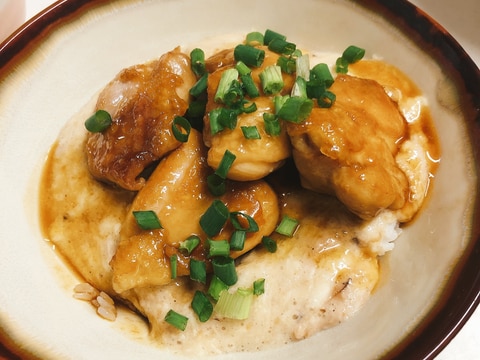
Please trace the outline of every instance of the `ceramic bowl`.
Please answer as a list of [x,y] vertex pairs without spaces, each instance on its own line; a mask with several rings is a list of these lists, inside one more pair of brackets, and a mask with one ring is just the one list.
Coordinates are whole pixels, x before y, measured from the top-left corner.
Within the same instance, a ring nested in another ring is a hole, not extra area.
[[478,198],[478,158],[480,135],[480,72],[459,45],[440,25],[406,1],[295,0],[239,1],[198,0],[158,1],[148,0],[96,1],[62,0],[28,23],[0,47],[0,189],[2,202],[0,221],[0,313],[1,335],[6,346],[24,357],[57,359],[74,358],[175,358],[167,351],[148,342],[147,325],[131,314],[125,313],[114,323],[100,320],[89,308],[72,299],[72,288],[79,281],[42,236],[38,218],[38,186],[45,157],[63,125],[89,101],[122,68],[154,58],[178,45],[191,46],[220,35],[241,36],[252,30],[279,29],[304,48],[339,53],[350,43],[366,48],[368,57],[378,56],[400,68],[418,84],[428,101],[440,141],[442,157],[431,195],[417,219],[405,229],[388,258],[388,270],[372,298],[358,314],[342,324],[303,341],[260,353],[219,356],[230,359],[275,358],[279,359],[302,358],[343,359],[401,358],[432,359],[456,333],[477,306],[480,289]]

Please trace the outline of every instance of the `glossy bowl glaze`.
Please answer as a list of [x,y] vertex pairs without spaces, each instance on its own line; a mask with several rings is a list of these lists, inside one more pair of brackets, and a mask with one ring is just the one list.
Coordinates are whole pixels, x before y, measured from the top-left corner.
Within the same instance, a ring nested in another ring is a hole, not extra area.
[[[302,358],[345,359],[399,358],[433,359],[458,331],[478,305],[480,289],[480,224],[478,220],[478,184],[480,128],[480,71],[454,39],[437,23],[406,1],[269,0],[260,2],[250,0],[222,2],[215,0],[144,1],[138,0],[108,1],[63,0],[56,3],[24,26],[0,46],[0,189],[3,202],[0,224],[0,281],[4,289],[0,294],[0,334],[7,347],[27,358],[176,358],[149,341],[147,326],[133,314],[124,311],[115,323],[101,321],[89,307],[72,299],[72,289],[78,280],[47,241],[43,241],[38,219],[38,185],[44,159],[61,128],[122,68],[154,58],[178,45],[191,46],[221,35],[241,36],[252,30],[279,29],[304,48],[321,51],[340,52],[351,43],[366,48],[368,57],[378,56],[400,68],[416,82],[427,98],[437,129],[442,151],[442,157],[429,201],[415,221],[405,229],[394,250],[386,259],[382,282],[364,309],[347,322],[303,341],[261,353],[227,355],[227,359],[276,358]],[[206,12],[212,21],[201,21],[198,14]]]

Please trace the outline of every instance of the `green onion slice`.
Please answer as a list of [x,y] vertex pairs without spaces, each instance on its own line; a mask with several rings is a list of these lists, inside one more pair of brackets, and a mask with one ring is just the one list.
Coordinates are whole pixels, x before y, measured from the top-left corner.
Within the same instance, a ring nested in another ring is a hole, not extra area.
[[225,150],[224,154],[217,169],[215,170],[215,174],[216,174],[223,179],[226,179],[229,171],[232,165],[236,158],[236,157],[237,156],[227,149],[228,150]]
[[318,97],[317,100],[318,106],[322,108],[329,108],[335,103],[336,99],[336,95],[332,92],[328,90],[327,90],[321,95],[323,96]]
[[255,98],[259,96],[259,90],[250,74],[240,75],[240,79],[242,83],[246,93],[251,99]]
[[278,65],[268,65],[259,75],[262,85],[263,92],[267,95],[271,95],[279,93],[283,88],[284,84],[282,76],[281,69]]
[[202,322],[206,322],[211,316],[213,312],[213,305],[205,294],[198,290],[195,293],[191,303],[191,306],[201,323]]
[[230,245],[228,241],[226,240],[216,240],[208,239],[209,249],[209,256],[211,257],[220,256],[227,257],[230,253]]
[[187,255],[190,255],[195,248],[200,244],[200,238],[196,235],[192,235],[180,243],[179,248],[180,251],[183,251],[187,253]]
[[247,319],[250,313],[250,310],[253,299],[253,292],[249,289],[245,289],[239,288],[236,292],[232,293],[225,291],[221,292],[220,296],[217,303],[214,308],[214,311],[218,314],[227,318],[239,320],[243,320]]
[[273,40],[276,39],[286,40],[286,36],[270,29],[266,29],[265,33],[264,34],[264,44],[267,45]]
[[210,121],[211,134],[214,135],[219,132],[226,128],[233,129],[236,127],[237,121],[237,117],[238,113],[236,109],[231,109],[220,107],[210,111],[209,115]]
[[215,275],[228,286],[232,286],[237,282],[238,278],[237,272],[236,272],[234,260],[230,257],[215,257],[212,261],[213,271],[214,275]]
[[191,125],[189,121],[185,118],[181,116],[175,116],[175,117],[172,124],[172,131],[175,138],[177,140],[184,143],[188,141],[188,138],[191,131]]
[[306,54],[300,56],[296,58],[296,76],[304,78],[307,82],[309,80],[310,72],[310,61],[309,56]]
[[296,96],[306,98],[308,97],[307,88],[307,82],[303,77],[297,76],[297,77],[294,84],[292,88],[291,95],[292,97]]
[[[247,214],[243,213],[239,211],[235,211],[230,213],[230,219],[234,228],[237,230],[243,230],[249,232],[255,232],[259,231],[259,227],[254,218]],[[239,218],[244,218],[247,222],[246,226],[242,225],[241,220],[240,222]]]
[[343,58],[350,64],[352,64],[360,60],[364,57],[365,53],[365,49],[353,45],[349,45],[344,51],[342,55],[342,59]]
[[254,280],[253,287],[253,294],[258,296],[264,294],[265,290],[264,287],[265,283],[265,279],[263,278],[262,278],[255,281]]
[[192,70],[195,74],[198,77],[203,76],[206,72],[205,59],[205,55],[203,50],[198,48],[196,48],[191,51],[190,55],[191,61],[191,66]]
[[238,79],[239,74],[237,70],[233,68],[232,69],[228,69],[223,72],[217,89],[216,93],[214,97],[214,101],[218,103],[220,102],[224,102],[224,98],[226,93],[230,90],[232,83],[233,82]]
[[277,115],[269,113],[264,113],[263,116],[264,124],[266,133],[273,136],[279,136],[281,132],[281,127],[280,122]]
[[188,318],[178,313],[173,310],[169,310],[166,315],[164,319],[166,322],[180,330],[183,331],[186,329]]
[[297,228],[299,224],[298,220],[295,219],[288,216],[289,215],[284,215],[281,220],[276,229],[274,230],[278,233],[289,237],[293,236],[293,235]]
[[197,98],[206,93],[208,85],[208,73],[205,73],[205,74],[201,76],[191,89],[189,91],[190,95],[196,98]]
[[296,60],[290,57],[289,57],[282,56],[277,59],[277,65],[280,66],[282,72],[288,74],[293,74],[296,70]]
[[271,253],[275,253],[277,250],[277,244],[275,240],[270,237],[266,236],[263,236],[261,241],[263,246],[265,247],[267,251]]
[[107,111],[103,110],[97,110],[95,113],[86,120],[84,125],[88,131],[93,133],[102,132],[108,128],[112,123],[112,119],[110,115]]
[[320,63],[316,65],[310,70],[310,77],[309,81],[313,82],[316,84],[324,84],[326,88],[328,88],[333,84],[334,80],[332,76],[329,68],[327,64],[323,63]]
[[246,39],[245,41],[246,45],[252,46],[263,45],[264,43],[264,36],[262,33],[254,31],[247,34]]
[[215,199],[205,213],[201,216],[200,220],[200,224],[203,230],[208,236],[212,237],[218,234],[226,222],[229,217],[229,211],[226,205],[219,199]]
[[297,96],[288,97],[281,107],[277,112],[278,117],[284,120],[289,121],[295,123],[299,123],[303,121],[308,118],[313,108],[314,102],[310,99],[305,97]]
[[220,196],[226,193],[226,182],[224,178],[215,173],[213,173],[207,176],[207,185],[209,190],[212,195],[216,196]]
[[223,290],[224,291],[229,289],[229,286],[225,284],[222,280],[220,280],[217,276],[213,275],[208,289],[208,294],[217,302]]
[[239,44],[235,47],[234,52],[234,57],[236,61],[240,61],[244,62],[248,66],[252,66],[257,67],[261,66],[264,60],[265,56],[265,51],[248,45]]
[[162,226],[159,219],[157,215],[154,211],[150,210],[146,210],[148,211],[133,211],[132,213],[139,227],[144,230],[149,230],[160,229],[163,227]]
[[241,129],[243,134],[245,138],[250,140],[254,139],[261,139],[260,133],[259,132],[256,126],[241,126]]
[[234,230],[232,234],[230,240],[230,249],[233,251],[242,251],[244,248],[246,237],[246,231],[244,230]]
[[268,43],[268,49],[271,51],[279,54],[290,55],[296,50],[296,44],[287,41],[278,37],[273,39]]
[[348,66],[349,64],[347,60],[342,57],[339,57],[336,61],[336,72],[340,74],[344,74],[348,73]]
[[190,258],[190,279],[199,282],[203,284],[206,284],[206,264],[204,261],[193,259],[195,258]]

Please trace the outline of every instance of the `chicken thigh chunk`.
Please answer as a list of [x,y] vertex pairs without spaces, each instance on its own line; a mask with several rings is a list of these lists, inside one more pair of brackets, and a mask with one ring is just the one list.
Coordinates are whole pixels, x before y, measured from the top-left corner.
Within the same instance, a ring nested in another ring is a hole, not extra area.
[[175,116],[184,114],[188,107],[189,90],[196,80],[195,76],[191,70],[189,57],[176,48],[154,61],[124,69],[103,89],[98,98],[96,109],[108,111],[112,118],[112,126],[100,133],[89,133],[86,149],[89,170],[96,179],[115,184],[127,190],[140,190],[145,183],[142,172],[151,164],[180,145],[173,135],[171,128]]
[[346,75],[339,75],[330,90],[337,95],[335,104],[330,109],[314,108],[309,118],[301,124],[288,124],[288,131],[293,147],[293,156],[304,187],[318,192],[336,195],[352,212],[365,219],[371,218],[384,209],[396,210],[403,207],[408,197],[408,182],[404,173],[397,165],[395,157],[399,149],[399,145],[407,135],[407,126],[395,103],[386,94],[383,87],[375,81]]

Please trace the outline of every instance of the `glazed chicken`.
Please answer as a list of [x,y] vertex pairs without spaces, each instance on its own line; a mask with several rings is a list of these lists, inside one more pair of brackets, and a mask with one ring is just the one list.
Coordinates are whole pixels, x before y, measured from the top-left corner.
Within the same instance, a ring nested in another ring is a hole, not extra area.
[[[209,75],[207,113],[204,119],[204,129],[203,133],[205,144],[209,147],[208,156],[208,164],[216,170],[221,161],[224,153],[227,149],[236,155],[236,159],[228,174],[229,179],[244,181],[261,179],[281,166],[291,154],[290,144],[284,128],[279,136],[270,136],[265,132],[263,116],[264,112],[273,113],[273,96],[266,96],[260,91],[260,97],[248,100],[256,102],[257,111],[250,113],[244,113],[238,116],[238,122],[236,128],[232,130],[227,128],[215,135],[211,134],[209,111],[220,106],[213,101],[223,72],[232,67],[233,56],[232,51],[223,51],[213,56],[207,62],[208,68],[215,71]],[[268,66],[276,63],[279,55],[270,51],[266,48],[262,47],[265,52],[265,60],[261,66],[252,70],[252,77],[257,86],[261,89],[259,76],[260,72]],[[246,139],[241,129],[242,126],[256,126],[260,134],[261,139]],[[293,87],[294,75],[282,74],[285,85],[281,94],[289,93]]]
[[288,131],[293,147],[293,155],[304,187],[318,192],[332,194],[339,198],[352,212],[365,219],[372,218],[384,209],[398,210],[407,202],[409,185],[405,174],[396,163],[395,158],[399,150],[399,144],[407,135],[407,125],[397,106],[389,97],[382,86],[376,81],[339,74],[330,90],[337,95],[335,104],[330,109],[314,108],[309,118],[301,124],[288,124]]
[[[206,244],[206,236],[201,227],[198,220],[215,198],[208,189],[206,180],[211,171],[206,162],[206,150],[199,132],[191,131],[189,141],[178,148],[161,161],[143,188],[138,193],[133,202],[121,232],[121,240],[111,264],[113,269],[113,287],[119,293],[137,287],[164,285],[171,282],[170,256],[176,254],[178,258],[178,276],[188,275],[190,257],[200,260],[207,260],[208,250]],[[263,236],[271,233],[275,228],[279,215],[277,195],[264,180],[245,183],[230,182],[226,193],[220,198],[226,205],[230,212],[239,211],[251,216],[259,226],[259,232],[248,232],[243,251],[231,251],[231,257],[235,258],[247,252],[259,244]],[[162,224],[163,229],[145,231],[138,227],[131,212],[140,210],[151,210],[156,212]],[[198,235],[202,241],[189,257],[179,250],[180,243],[192,235]],[[228,222],[219,234],[210,238],[216,240],[229,239],[234,228]]]
[[112,125],[106,130],[100,133],[89,133],[86,150],[89,170],[96,179],[115,184],[127,190],[140,190],[145,182],[142,172],[150,165],[180,145],[171,132],[172,122],[175,116],[184,114],[188,107],[189,91],[197,79],[191,70],[189,56],[185,55],[178,48],[165,54],[158,60],[124,69],[103,89],[98,98],[96,109],[108,111],[112,118]]

